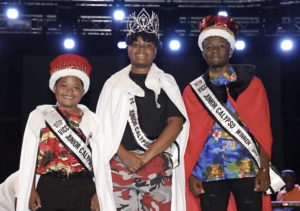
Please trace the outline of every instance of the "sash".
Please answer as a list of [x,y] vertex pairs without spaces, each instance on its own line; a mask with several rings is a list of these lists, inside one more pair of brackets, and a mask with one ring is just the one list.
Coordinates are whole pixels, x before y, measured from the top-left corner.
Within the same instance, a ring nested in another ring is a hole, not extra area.
[[[206,84],[202,76],[201,76],[190,83],[193,89],[199,98],[201,102],[204,106],[219,124],[228,132],[241,144],[246,148],[255,160],[260,168],[260,158],[257,147],[257,143],[244,127],[240,124],[240,120],[236,120],[236,119],[227,109],[227,108],[222,105],[209,88]],[[271,182],[270,187],[266,192],[267,194],[271,194],[279,191],[285,184],[279,174],[274,167],[270,162],[269,169],[270,178]]]
[[92,171],[92,153],[89,147],[88,148],[89,140],[89,139],[93,138],[91,133],[85,142],[84,142],[80,136],[73,130],[69,127],[65,120],[61,115],[55,108],[51,107],[51,111],[46,115],[45,114],[45,119],[46,123],[51,130],[55,135],[60,142],[68,149],[68,151],[72,153],[77,159],[87,170]]
[[[136,105],[135,96],[129,93],[129,116],[128,121],[132,132],[134,136],[134,139],[138,145],[144,149],[144,150],[148,150],[155,140],[152,140],[146,137],[146,136],[143,132],[139,124],[138,117],[137,107]],[[180,154],[179,145],[175,140],[164,152],[168,153],[170,155],[173,168],[179,166],[179,160]]]

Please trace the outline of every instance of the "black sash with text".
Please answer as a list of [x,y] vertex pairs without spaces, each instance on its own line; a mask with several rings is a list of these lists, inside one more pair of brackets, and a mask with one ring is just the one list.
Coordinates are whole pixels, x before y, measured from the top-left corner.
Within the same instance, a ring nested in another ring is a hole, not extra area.
[[72,129],[69,126],[61,115],[56,109],[52,107],[50,112],[45,116],[45,120],[47,124],[51,130],[55,135],[60,142],[68,149],[68,151],[72,153],[77,159],[87,170],[92,171],[92,154],[91,150],[88,146],[91,135],[88,136],[86,141],[85,141]]
[[[148,150],[155,140],[152,140],[146,137],[140,126],[138,119],[138,115],[137,108],[135,100],[135,96],[129,93],[129,117],[128,121],[132,132],[134,136],[136,143],[145,150]],[[179,166],[179,162],[180,152],[178,143],[175,141],[163,152],[170,154],[171,160],[174,168],[178,166]]]
[[[256,142],[244,127],[244,126],[240,125],[238,121],[219,101],[206,84],[202,76],[201,76],[190,83],[193,89],[197,95],[204,106],[208,111],[221,126],[233,137],[248,150],[257,163],[260,168],[260,156],[256,146]],[[285,184],[281,177],[278,174],[272,165],[270,163],[270,174],[271,184],[269,188],[266,193],[271,194],[280,190]]]

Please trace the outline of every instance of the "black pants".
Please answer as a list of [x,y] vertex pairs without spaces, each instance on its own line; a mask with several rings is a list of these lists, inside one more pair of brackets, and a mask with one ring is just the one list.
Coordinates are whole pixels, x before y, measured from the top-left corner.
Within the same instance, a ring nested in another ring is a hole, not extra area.
[[201,205],[202,211],[227,211],[227,209],[230,193],[231,192],[233,193],[238,211],[262,211],[262,193],[253,191],[254,187],[254,178],[244,178],[242,179],[231,179],[219,181],[209,182],[203,182],[203,186],[206,193],[200,195]]
[[37,211],[87,211],[91,210],[91,199],[95,192],[95,185],[92,178],[88,177],[76,178],[69,180],[61,180],[55,177],[51,176],[41,176],[38,182],[37,188],[37,192],[39,193],[41,199],[42,207]]

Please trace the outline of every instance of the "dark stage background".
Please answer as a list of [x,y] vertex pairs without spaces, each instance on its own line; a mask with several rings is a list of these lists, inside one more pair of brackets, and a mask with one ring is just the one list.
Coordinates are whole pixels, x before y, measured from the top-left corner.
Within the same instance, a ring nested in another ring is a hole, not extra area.
[[[1,148],[0,159],[0,183],[4,180],[7,176],[18,169],[20,151],[24,129],[29,112],[41,104],[54,104],[55,100],[48,86],[49,74],[49,64],[52,59],[64,51],[55,44],[56,37],[47,37],[41,38],[21,36],[9,36],[5,37],[1,35],[0,48],[0,144]],[[288,55],[283,55],[277,52],[273,39],[269,38],[261,39],[254,38],[248,41],[253,46],[247,48],[245,52],[235,52],[231,60],[232,63],[243,63],[257,65],[257,75],[261,78],[265,85],[269,99],[274,142],[272,160],[278,169],[291,168],[296,170],[300,174],[298,150],[300,146],[297,133],[300,129],[299,100],[299,75],[299,53],[297,49]],[[82,103],[87,105],[94,112],[100,91],[106,79],[115,72],[129,64],[126,50],[117,50],[112,43],[103,38],[97,37],[92,39],[84,38],[79,46],[74,52],[87,57],[93,67],[90,90],[83,99]],[[192,80],[205,71],[206,67],[197,46],[196,38],[191,38],[185,42],[181,52],[175,53],[168,52],[164,46],[158,51],[158,55],[155,61],[160,68],[174,76],[182,90]]]

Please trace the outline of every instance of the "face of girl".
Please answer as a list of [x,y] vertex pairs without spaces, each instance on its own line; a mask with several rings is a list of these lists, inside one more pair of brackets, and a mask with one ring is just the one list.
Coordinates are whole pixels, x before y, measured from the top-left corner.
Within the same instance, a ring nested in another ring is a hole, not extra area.
[[53,89],[56,97],[56,99],[60,106],[68,111],[72,113],[73,112],[77,110],[77,105],[80,101],[82,97],[84,94],[84,90],[82,81],[77,77],[75,76],[67,76],[59,79],[56,83]]

